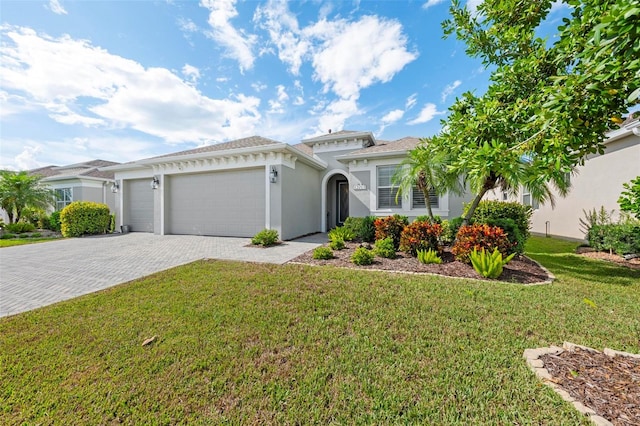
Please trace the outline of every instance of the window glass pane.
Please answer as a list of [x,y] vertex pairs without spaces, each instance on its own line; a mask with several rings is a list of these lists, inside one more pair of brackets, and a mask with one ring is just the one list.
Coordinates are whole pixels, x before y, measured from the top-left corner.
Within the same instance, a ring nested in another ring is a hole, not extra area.
[[396,166],[379,166],[378,169],[378,185],[383,187],[387,186],[391,186],[392,182],[392,178],[395,172]]
[[523,193],[523,204],[526,205],[531,205],[531,197],[529,193],[525,193],[524,195]]
[[[412,192],[412,208],[426,208],[426,205],[423,192],[416,186],[414,186]],[[430,197],[430,203],[432,209],[439,208],[439,198],[432,189],[429,193]]]
[[398,203],[396,203],[396,197],[398,190],[397,188],[378,188],[378,208],[396,208],[400,207],[400,202],[402,201],[398,197]]
[[72,188],[64,188],[55,190],[56,200],[56,210],[61,210],[73,201],[72,192]]

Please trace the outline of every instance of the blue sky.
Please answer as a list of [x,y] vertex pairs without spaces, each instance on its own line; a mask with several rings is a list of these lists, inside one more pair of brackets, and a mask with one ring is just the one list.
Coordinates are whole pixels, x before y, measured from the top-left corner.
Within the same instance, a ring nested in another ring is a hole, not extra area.
[[[489,75],[478,60],[466,57],[463,44],[452,38],[442,39],[441,22],[448,17],[448,0],[327,2],[323,1],[162,1],[21,1],[3,0],[0,6],[0,125],[1,139],[0,168],[27,169],[51,164],[64,165],[98,158],[124,162],[259,134],[291,145],[312,136],[342,129],[372,131],[378,139],[392,140],[407,136],[425,137],[437,133],[451,103],[465,91],[485,92]],[[551,30],[557,25],[558,8],[554,8],[547,24]],[[472,0],[466,6],[473,9],[481,0]]]

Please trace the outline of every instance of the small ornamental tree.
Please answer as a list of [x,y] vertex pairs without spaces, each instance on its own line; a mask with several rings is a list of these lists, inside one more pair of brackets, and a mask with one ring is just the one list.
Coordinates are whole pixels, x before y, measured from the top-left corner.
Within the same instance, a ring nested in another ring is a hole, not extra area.
[[635,217],[636,219],[640,219],[640,176],[638,176],[629,183],[624,183],[623,186],[625,189],[618,200],[619,205],[621,210],[629,213]]

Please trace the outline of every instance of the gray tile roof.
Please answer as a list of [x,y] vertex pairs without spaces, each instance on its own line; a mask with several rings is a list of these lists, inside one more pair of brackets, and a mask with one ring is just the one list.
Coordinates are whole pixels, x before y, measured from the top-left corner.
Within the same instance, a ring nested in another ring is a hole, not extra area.
[[292,145],[292,148],[294,148],[310,156],[313,156],[313,148],[310,146],[303,143],[299,143],[299,144]]
[[239,139],[227,142],[204,146],[193,149],[152,157],[152,159],[179,156],[202,153],[219,151],[255,147],[281,143],[274,140],[259,136],[253,136],[245,138]]
[[405,137],[394,141],[386,141],[378,140],[375,145],[351,152],[347,155],[363,155],[376,153],[391,152],[411,150],[419,144],[420,139],[415,137]]
[[100,159],[64,166],[54,166],[52,165],[30,170],[28,174],[35,175],[40,175],[45,178],[72,178],[89,177],[103,179],[114,179],[114,172],[109,172],[99,171],[98,168],[121,164],[116,162],[101,160]]

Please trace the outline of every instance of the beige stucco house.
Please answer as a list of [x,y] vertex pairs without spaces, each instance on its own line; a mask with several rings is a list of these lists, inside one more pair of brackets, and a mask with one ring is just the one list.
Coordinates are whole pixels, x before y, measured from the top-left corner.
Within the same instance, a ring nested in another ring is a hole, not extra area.
[[[640,175],[640,122],[637,117],[631,117],[622,124],[619,129],[609,132],[605,141],[605,152],[601,155],[596,154],[586,157],[584,165],[576,168],[575,173],[570,176],[571,188],[567,197],[562,198],[555,193],[555,208],[548,204],[538,205],[532,201],[526,189],[520,191],[517,200],[534,208],[532,219],[532,232],[536,234],[557,236],[581,240],[585,238],[578,221],[585,216],[583,211],[604,208],[609,211],[614,211],[614,220],[618,219],[619,211],[618,198],[624,189],[623,184]],[[509,199],[506,195],[494,192],[486,198],[495,199]]]
[[[340,131],[302,140],[300,144],[292,145],[257,136],[107,167],[101,170],[114,172],[117,189],[116,210],[118,225],[128,225],[132,231],[166,234],[186,234],[249,237],[265,228],[277,230],[283,240],[330,229],[343,223],[348,216],[385,216],[396,213],[414,218],[426,214],[424,198],[419,190],[396,202],[396,190],[391,183],[391,178],[399,164],[406,158],[407,152],[418,144],[418,138],[405,138],[394,141],[377,140],[370,131]],[[447,195],[432,198],[434,213],[444,218],[460,216],[463,202],[469,199]]]

